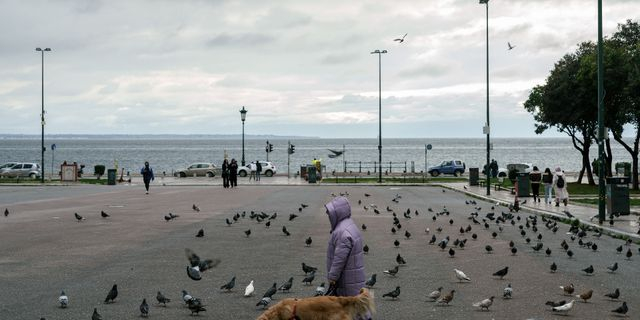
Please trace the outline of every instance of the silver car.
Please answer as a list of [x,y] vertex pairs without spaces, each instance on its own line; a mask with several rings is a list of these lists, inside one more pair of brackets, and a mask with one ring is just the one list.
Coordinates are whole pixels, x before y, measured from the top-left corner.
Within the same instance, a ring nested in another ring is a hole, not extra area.
[[18,163],[10,167],[0,169],[0,177],[28,177],[32,179],[40,178],[41,174],[41,170],[39,164],[35,163]]
[[189,166],[185,169],[181,169],[176,171],[174,175],[178,177],[187,177],[200,176],[213,177],[221,174],[221,168],[216,167],[213,163],[194,163]]

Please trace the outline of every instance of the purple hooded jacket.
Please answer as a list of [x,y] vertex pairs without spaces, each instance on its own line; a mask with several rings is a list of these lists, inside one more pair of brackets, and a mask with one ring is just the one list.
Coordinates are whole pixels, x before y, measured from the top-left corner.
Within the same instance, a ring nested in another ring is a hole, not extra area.
[[363,249],[362,236],[357,226],[351,218],[351,210],[350,205],[347,199],[343,197],[337,197],[325,205],[331,225],[331,237],[328,244],[327,257],[326,261],[328,273],[327,277],[329,281],[336,281],[338,296],[355,296],[359,294],[359,290],[364,287],[366,281],[365,277]]

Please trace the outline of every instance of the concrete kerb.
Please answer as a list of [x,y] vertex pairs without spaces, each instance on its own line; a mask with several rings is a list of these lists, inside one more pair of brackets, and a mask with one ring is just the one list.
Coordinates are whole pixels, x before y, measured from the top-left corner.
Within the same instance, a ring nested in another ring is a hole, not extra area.
[[[625,236],[631,238],[636,242],[640,241],[640,235],[620,230],[588,221],[580,220],[581,223],[603,231],[603,233],[610,235]],[[447,185],[440,184],[437,186],[454,191],[463,193],[472,197],[503,206],[508,207],[510,202],[489,197],[463,190],[458,189]],[[521,207],[519,211],[527,212],[542,216],[549,216],[561,219],[567,219],[567,216],[558,214],[554,212],[526,207]]]

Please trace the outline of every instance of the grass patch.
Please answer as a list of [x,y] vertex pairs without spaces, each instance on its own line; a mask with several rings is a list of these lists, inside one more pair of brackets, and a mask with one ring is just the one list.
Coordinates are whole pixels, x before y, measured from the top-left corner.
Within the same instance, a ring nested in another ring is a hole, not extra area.
[[[457,177],[427,177],[423,179],[421,176],[410,176],[405,177],[399,176],[395,176],[391,177],[387,176],[383,176],[382,183],[403,183],[416,184],[423,183],[446,182],[464,182],[468,181],[467,178]],[[366,176],[362,177],[358,176],[353,176],[349,177],[330,177],[322,179],[322,183],[368,183],[372,184],[378,182],[378,177],[374,176]]]
[[102,185],[106,185],[108,181],[106,180],[108,179],[100,179],[100,180],[93,178],[82,178],[78,180],[80,183],[89,184]]
[[[579,198],[577,199],[571,199],[572,202],[576,202],[581,203],[593,205],[598,205],[598,199],[596,198]],[[630,202],[630,206],[640,206],[640,199],[632,198],[628,201]]]
[[0,178],[0,184],[38,184],[40,183],[40,179],[33,179],[26,177],[28,178]]
[[[573,183],[568,183],[567,188],[569,192],[570,195],[598,195],[599,192],[598,185],[593,185]],[[640,190],[637,190],[629,189],[629,193],[632,194],[640,194]]]

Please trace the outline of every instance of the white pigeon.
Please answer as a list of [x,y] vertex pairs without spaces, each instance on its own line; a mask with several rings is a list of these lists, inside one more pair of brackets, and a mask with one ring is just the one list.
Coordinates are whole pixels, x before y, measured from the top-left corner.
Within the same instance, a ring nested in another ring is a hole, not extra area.
[[186,290],[182,290],[182,297],[184,302],[188,304],[193,298],[190,294],[188,294]]
[[68,297],[63,290],[61,293],[58,299],[61,308],[65,308],[67,307],[69,302]]
[[462,282],[463,280],[470,281],[472,280],[468,277],[467,277],[465,273],[460,270],[456,269],[454,269],[454,270],[456,274],[456,278]]
[[441,295],[442,286],[441,288],[440,286],[438,289],[432,292],[428,295],[428,298],[432,300],[432,301],[436,301]]
[[574,304],[574,300],[569,301],[571,302],[565,304],[561,306],[555,307],[552,308],[552,311],[557,312],[567,312],[567,314],[569,310],[571,310]]
[[323,282],[316,288],[315,292],[315,296],[323,296],[325,293],[326,292],[325,283]]
[[479,302],[473,303],[474,308],[475,307],[478,307],[482,309],[486,309],[488,312],[489,307],[492,305],[494,297],[493,296],[491,297],[483,300]]
[[503,294],[503,298],[506,299],[511,299],[512,297],[513,290],[511,286],[511,284],[507,284],[509,285],[505,288],[504,289]]
[[254,282],[255,281],[251,280],[250,284],[246,287],[244,295],[244,297],[249,297],[253,295],[254,291]]

